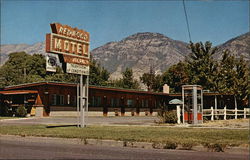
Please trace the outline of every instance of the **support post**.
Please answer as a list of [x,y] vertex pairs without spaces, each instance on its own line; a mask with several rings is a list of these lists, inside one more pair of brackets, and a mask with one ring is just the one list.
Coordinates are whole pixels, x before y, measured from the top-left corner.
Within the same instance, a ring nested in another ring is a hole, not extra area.
[[201,107],[202,111],[201,109],[202,117],[201,115],[202,119],[202,124],[203,122],[203,90],[201,90]]
[[237,101],[235,96],[234,95],[235,105],[235,119],[237,119]]
[[80,124],[81,128],[84,128],[85,127],[84,114],[83,99],[83,76],[81,73],[80,80],[80,112],[81,110],[80,115]]
[[197,111],[197,88],[195,85],[193,88],[193,124],[198,124]]
[[217,114],[217,96],[215,94],[215,113],[216,119],[218,119]]
[[237,119],[237,108],[235,108],[235,119]]
[[244,108],[244,119],[246,119],[247,109],[248,108]]
[[88,99],[89,95],[88,97],[89,93],[89,76],[87,76],[86,79],[86,106],[85,104],[86,108],[86,115],[85,119],[87,120],[85,120],[87,125],[88,121],[88,104],[89,100]]
[[224,120],[226,120],[226,112],[227,114],[226,105],[224,108]]
[[215,120],[214,119],[214,110],[212,106],[211,108],[211,121]]
[[77,104],[77,127],[80,127],[80,113],[79,100],[80,99],[79,96],[80,98],[79,93],[79,89],[80,87],[78,83],[77,86],[77,94],[76,98]]
[[184,91],[185,91],[183,87],[182,88],[182,115],[183,123],[182,121],[183,125],[185,123],[184,114],[184,110],[185,100],[185,96],[184,98],[185,94]]
[[180,106],[181,105],[177,105],[176,107],[177,115],[177,123],[180,124],[181,123],[180,116],[181,115],[180,111],[181,113]]

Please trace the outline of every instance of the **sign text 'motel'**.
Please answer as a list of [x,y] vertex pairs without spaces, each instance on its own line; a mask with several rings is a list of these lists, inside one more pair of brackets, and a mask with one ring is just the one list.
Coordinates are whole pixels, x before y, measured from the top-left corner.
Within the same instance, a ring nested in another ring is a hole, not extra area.
[[89,65],[89,33],[85,31],[77,29],[78,28],[72,28],[66,25],[62,25],[58,23],[52,23],[51,26],[52,33],[50,34],[46,34],[46,52],[50,52],[55,53],[62,54],[66,63],[72,63],[82,65]]

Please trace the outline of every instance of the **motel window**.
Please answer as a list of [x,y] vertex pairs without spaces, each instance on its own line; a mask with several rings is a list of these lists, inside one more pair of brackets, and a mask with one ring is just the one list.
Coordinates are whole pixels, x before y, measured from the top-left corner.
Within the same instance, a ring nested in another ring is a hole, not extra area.
[[116,98],[115,101],[115,107],[119,107],[119,98]]
[[160,104],[159,100],[156,100],[156,108],[160,108]]
[[91,105],[94,107],[100,107],[101,105],[101,97],[95,97],[93,96],[91,101]]
[[127,102],[127,106],[129,107],[133,107],[134,105],[134,101],[132,99],[128,99]]
[[111,107],[115,107],[115,104],[114,100],[116,99],[112,98],[111,97],[110,102]]
[[111,102],[109,103],[111,103],[111,107],[119,107],[119,99],[117,98],[111,98]]
[[56,94],[53,94],[52,97],[52,105],[56,105]]
[[52,97],[52,105],[64,105],[64,95],[59,95],[53,94]]
[[59,95],[59,105],[64,105],[64,96],[63,95]]
[[89,106],[94,106],[95,101],[95,97],[92,96],[89,101]]
[[146,107],[148,107],[148,100],[144,99],[143,101],[142,99],[142,107],[148,108]]
[[73,96],[73,99],[72,104],[75,105],[76,105],[77,100],[76,102],[76,96]]
[[149,107],[148,102],[148,100],[145,100],[145,107],[148,108]]
[[101,106],[101,97],[96,97],[97,101],[97,103],[96,103],[98,107]]

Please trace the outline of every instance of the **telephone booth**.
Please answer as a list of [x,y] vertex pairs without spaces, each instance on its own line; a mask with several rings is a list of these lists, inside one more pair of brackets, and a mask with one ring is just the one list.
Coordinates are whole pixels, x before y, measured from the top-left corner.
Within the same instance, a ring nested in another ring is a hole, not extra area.
[[203,96],[202,87],[199,85],[183,85],[182,88],[182,100],[183,102],[182,113],[184,113],[182,116],[184,125],[185,124],[201,124],[203,121]]

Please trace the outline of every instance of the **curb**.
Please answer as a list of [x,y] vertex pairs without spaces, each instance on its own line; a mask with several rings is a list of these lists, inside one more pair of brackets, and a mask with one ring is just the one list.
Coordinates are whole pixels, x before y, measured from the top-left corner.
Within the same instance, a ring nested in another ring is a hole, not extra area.
[[[173,148],[169,148],[168,149],[167,144],[160,143],[146,142],[135,142],[123,141],[109,140],[93,139],[89,139],[69,138],[47,137],[24,136],[9,135],[0,135],[0,141],[1,139],[5,140],[18,141],[38,142],[49,143],[69,144],[88,145],[106,146],[117,147],[127,147],[134,148],[155,149],[163,149],[184,150],[196,151],[205,152],[219,152],[213,149],[210,149],[201,145],[192,146],[190,147],[186,147],[178,144]],[[236,153],[249,154],[249,147],[227,147],[222,150],[226,153]]]

